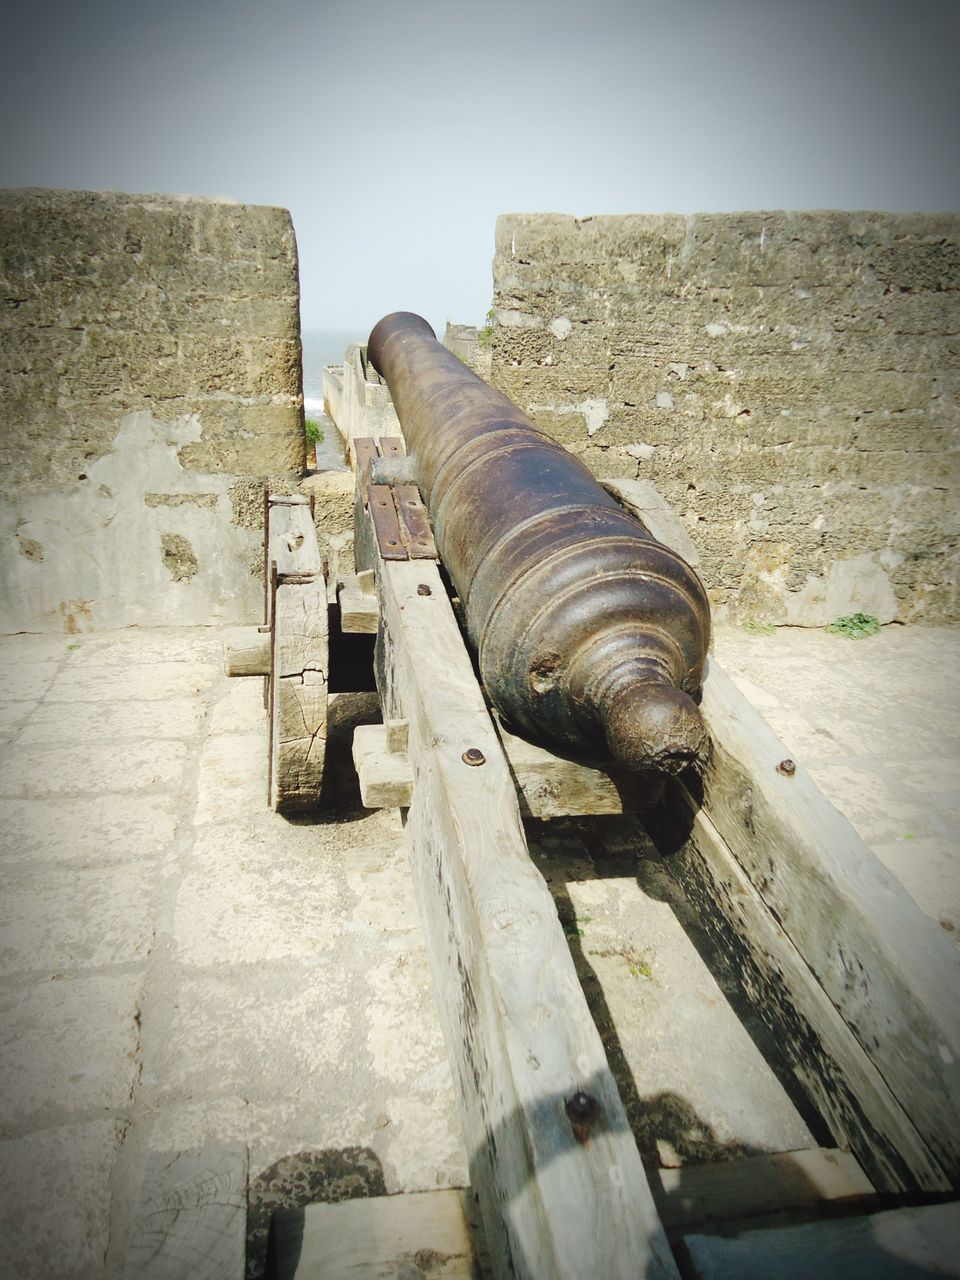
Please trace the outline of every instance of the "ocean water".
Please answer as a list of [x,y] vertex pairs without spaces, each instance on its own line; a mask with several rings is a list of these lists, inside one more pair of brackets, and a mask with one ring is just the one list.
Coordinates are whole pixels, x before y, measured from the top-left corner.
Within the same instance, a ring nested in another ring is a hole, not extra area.
[[368,335],[352,330],[304,330],[302,334],[304,400],[307,416],[315,416],[312,410],[321,411],[323,398],[323,370],[326,365],[342,363],[347,346],[353,343],[365,343]]
[[339,433],[323,409],[323,370],[328,365],[342,363],[347,346],[356,342],[365,342],[368,335],[349,330],[304,330],[301,336],[302,346],[304,405],[305,417],[318,422],[325,436],[317,450],[316,461],[320,469],[337,469],[345,466]]

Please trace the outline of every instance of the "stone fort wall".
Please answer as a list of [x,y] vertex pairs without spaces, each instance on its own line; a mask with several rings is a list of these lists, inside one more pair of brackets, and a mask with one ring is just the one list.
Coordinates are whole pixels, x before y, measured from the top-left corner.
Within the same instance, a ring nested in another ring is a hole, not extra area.
[[262,487],[267,480],[288,484],[301,476],[304,462],[297,256],[291,218],[285,210],[169,196],[29,190],[0,192],[0,626],[4,630],[72,631],[131,625],[255,622],[262,608]]
[[653,482],[682,516],[700,553],[705,580],[719,615],[819,626],[858,608],[889,621],[958,621],[958,426],[960,422],[960,214],[780,213],[575,218],[558,215],[507,215],[497,220],[492,379],[546,430],[580,455],[599,476],[639,477]]

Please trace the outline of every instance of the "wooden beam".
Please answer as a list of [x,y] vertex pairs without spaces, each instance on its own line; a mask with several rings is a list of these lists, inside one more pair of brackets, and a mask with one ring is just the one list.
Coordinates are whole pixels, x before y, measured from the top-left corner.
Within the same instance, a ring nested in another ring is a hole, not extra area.
[[383,724],[358,725],[354,731],[352,753],[358,777],[362,804],[368,808],[405,808],[410,806],[413,790],[413,773],[405,751],[394,751],[389,748],[386,728]]
[[274,605],[271,722],[270,804],[277,812],[299,813],[316,807],[322,781],[327,735],[327,604],[325,583],[322,577],[317,582],[285,583],[277,587]]
[[494,1275],[529,1280],[594,1277],[676,1277],[676,1270],[604,1051],[585,1001],[550,892],[528,854],[512,778],[435,564],[429,561],[381,562],[378,567],[381,600],[380,675],[385,717],[409,721],[409,749],[415,783],[406,825],[407,841],[441,1019],[454,1074],[464,1137]]
[[124,1280],[182,1280],[188,1276],[202,1276],[206,1280],[239,1280],[245,1264],[248,1157],[245,1145],[211,1143],[197,1150],[148,1152],[125,1257]]
[[850,1280],[926,1280],[931,1276],[960,1277],[960,1203],[891,1210],[871,1215],[811,1223],[792,1227],[754,1231],[728,1239],[715,1236],[689,1236],[684,1239],[692,1265],[692,1274],[700,1280]]
[[318,542],[308,499],[301,495],[270,495],[268,505],[268,560],[275,564],[278,580],[305,581],[321,575],[323,571]]
[[[849,1146],[878,1190],[892,1191],[918,1186],[933,1190],[947,1187],[945,1175],[884,1079],[807,966],[804,958],[786,935],[708,817],[681,786],[676,785],[665,809],[686,837],[681,848],[664,863],[681,884],[702,925],[738,975],[742,990],[775,1038],[779,1054],[840,1145]],[[655,840],[663,847],[664,832],[654,827]]]
[[838,1149],[810,1148],[789,1152],[759,1155],[733,1160],[649,1171],[654,1198],[663,1223],[670,1231],[684,1230],[711,1222],[731,1222],[774,1213],[816,1210],[824,1205],[837,1206],[863,1203],[876,1195],[873,1185],[850,1153]]
[[521,812],[540,819],[567,816],[617,814],[644,810],[657,801],[662,793],[662,784],[640,780],[636,774],[593,766],[555,754],[547,749],[509,732],[495,714],[494,722],[518,790]]
[[[775,921],[810,971],[807,980],[818,983],[872,1062],[952,1186],[960,1187],[960,956],[936,925],[926,916],[816,786],[799,762],[787,774],[777,768],[788,755],[781,741],[715,662],[710,662],[701,706],[712,742],[702,781],[704,809]],[[925,1175],[918,1185],[931,1186]]]
[[476,1276],[474,1251],[467,1219],[471,1197],[469,1191],[443,1190],[309,1205],[301,1209],[276,1211],[272,1217],[270,1273],[277,1280],[400,1280],[427,1274],[441,1280],[472,1280]]
[[344,579],[338,590],[338,600],[340,608],[340,623],[342,632],[353,634],[376,634],[379,623],[379,606],[375,592],[371,594],[364,586],[360,579],[362,575],[354,575]]
[[232,677],[261,676],[270,674],[272,658],[272,645],[270,628],[265,626],[228,627],[223,634],[223,658],[225,675]]

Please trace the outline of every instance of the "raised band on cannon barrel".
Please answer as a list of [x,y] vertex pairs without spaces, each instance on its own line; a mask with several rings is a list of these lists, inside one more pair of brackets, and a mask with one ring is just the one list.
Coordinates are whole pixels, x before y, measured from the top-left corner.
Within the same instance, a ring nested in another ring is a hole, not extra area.
[[660,543],[598,484],[585,465],[538,429],[506,396],[487,385],[439,342],[428,322],[412,313],[398,312],[381,319],[369,336],[368,357],[389,386],[445,568],[463,603],[468,633],[479,655],[481,677],[492,702],[508,722],[527,735],[578,750],[606,754],[636,770],[679,771],[703,750],[706,734],[696,702],[709,641],[709,604],[699,576],[677,553]]

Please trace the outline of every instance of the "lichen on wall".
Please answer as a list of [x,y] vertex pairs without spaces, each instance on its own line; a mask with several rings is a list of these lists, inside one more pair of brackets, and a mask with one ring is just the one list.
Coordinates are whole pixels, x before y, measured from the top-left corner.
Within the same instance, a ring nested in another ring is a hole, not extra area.
[[297,259],[292,223],[286,210],[179,197],[29,190],[0,192],[0,487],[0,610],[5,630],[91,629],[129,625],[192,624],[254,621],[260,614],[262,588],[251,571],[262,534],[234,507],[233,496],[241,479],[261,489],[268,476],[296,482],[304,465]]
[[497,225],[492,380],[601,476],[638,477],[653,482],[681,515],[701,553],[702,571],[718,613],[819,626],[843,605],[888,619],[958,620],[960,281],[960,214],[780,213],[575,218],[558,215],[505,215]]

